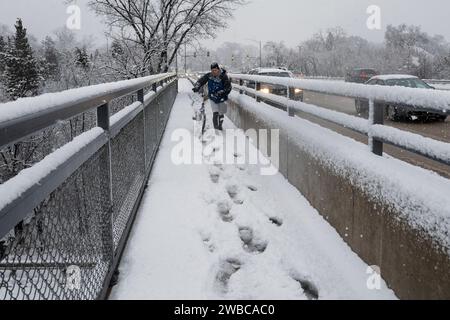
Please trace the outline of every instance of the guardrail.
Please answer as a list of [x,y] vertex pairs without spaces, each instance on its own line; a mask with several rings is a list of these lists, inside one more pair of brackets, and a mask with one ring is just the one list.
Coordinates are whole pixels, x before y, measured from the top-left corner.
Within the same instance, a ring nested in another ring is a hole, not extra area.
[[[296,78],[298,78],[308,80],[316,80],[337,81],[345,81],[345,77],[336,77],[316,76],[304,76],[297,74],[295,74]],[[450,85],[450,80],[434,79],[423,79],[423,81],[430,85]],[[450,88],[444,87],[440,88],[440,87],[436,89],[445,90],[450,90]]]
[[318,76],[304,76],[297,74],[295,74],[296,77],[301,79],[312,80],[320,80],[337,81],[344,81],[345,79],[345,77],[336,77]]
[[450,80],[436,79],[423,79],[423,81],[427,82],[429,84],[450,84]]
[[[159,147],[172,106],[178,93],[177,78],[175,74],[163,74],[144,78],[84,88],[22,100],[0,106],[0,146],[7,146],[62,121],[91,110],[97,110],[97,127],[85,132],[32,167],[23,171],[0,186],[0,300],[45,299],[104,299],[107,295],[111,281],[114,277]],[[113,99],[136,94],[137,101],[111,117],[109,104]],[[152,88],[148,93],[143,91],[147,88]]]
[[[258,101],[268,101],[286,109],[289,116],[294,116],[296,111],[303,112],[344,127],[367,136],[369,140],[370,151],[379,156],[383,156],[383,144],[386,143],[420,155],[450,166],[450,144],[384,125],[384,115],[385,105],[399,104],[406,108],[418,108],[431,112],[437,112],[450,115],[450,93],[443,91],[434,91],[397,87],[371,86],[360,84],[333,82],[327,81],[258,76],[238,74],[230,74],[236,90],[241,94],[245,93],[254,97]],[[337,96],[347,97],[369,101],[369,116],[368,120],[297,101],[291,100],[292,92],[295,88],[313,92]],[[261,84],[281,85],[287,87],[287,96],[283,97],[260,92]],[[249,81],[254,84],[254,88],[249,88],[245,83]]]

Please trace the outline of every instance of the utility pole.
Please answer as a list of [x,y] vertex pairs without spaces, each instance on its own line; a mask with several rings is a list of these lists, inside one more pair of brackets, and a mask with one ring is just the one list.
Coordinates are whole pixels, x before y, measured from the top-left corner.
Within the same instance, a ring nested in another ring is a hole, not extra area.
[[261,69],[263,64],[262,61],[262,42],[260,39],[259,41],[252,39],[247,39],[245,40],[251,41],[257,43],[259,43],[259,63]]
[[259,41],[260,47],[260,68],[262,68],[262,41]]

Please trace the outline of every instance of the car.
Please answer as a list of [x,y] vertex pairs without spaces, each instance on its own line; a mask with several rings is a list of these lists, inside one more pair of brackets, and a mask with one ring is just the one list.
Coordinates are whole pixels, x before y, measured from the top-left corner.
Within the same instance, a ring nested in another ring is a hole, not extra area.
[[370,79],[375,76],[379,74],[376,70],[369,68],[356,68],[346,74],[345,80],[346,82],[361,83],[365,83]]
[[[414,108],[398,105],[386,105],[386,112],[387,118],[393,121],[399,121],[405,119],[409,119],[413,120],[421,118],[422,119],[433,119],[445,121],[447,117],[447,114],[435,112],[430,112],[419,107],[414,107]],[[416,76],[410,75],[403,75],[395,74],[393,75],[381,75],[372,77],[366,84],[369,85],[392,86],[397,86],[413,88],[428,89],[436,89]],[[356,99],[355,104],[356,110],[358,114],[368,114],[369,104],[367,100]]]
[[[292,72],[291,72],[285,68],[259,68],[251,70],[247,74],[253,75],[273,77],[291,78],[295,78]],[[264,93],[278,95],[286,97],[287,95],[287,87],[280,85],[266,84],[262,83],[260,91]],[[290,99],[298,101],[303,101],[303,90],[298,88],[293,88],[290,94]],[[246,86],[253,88],[255,87],[255,81],[248,81]]]

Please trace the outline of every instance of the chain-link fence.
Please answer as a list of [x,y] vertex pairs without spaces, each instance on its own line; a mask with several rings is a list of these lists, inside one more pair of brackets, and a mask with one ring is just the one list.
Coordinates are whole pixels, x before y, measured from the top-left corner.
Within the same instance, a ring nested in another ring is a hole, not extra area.
[[[108,125],[104,134],[105,138],[83,148],[73,157],[50,174],[41,186],[35,187],[17,199],[17,203],[21,200],[34,201],[37,205],[27,205],[21,204],[7,206],[0,211],[0,222],[14,220],[11,229],[0,228],[0,300],[22,300],[67,299],[74,300],[101,299],[106,297],[111,279],[117,267],[133,222],[174,101],[178,91],[177,80],[172,76],[163,80],[165,85],[157,91],[143,96],[143,89],[139,93],[144,103],[123,118],[127,120],[115,124],[114,133],[108,134]],[[73,167],[77,160],[80,165]],[[46,190],[51,190],[44,196]]]

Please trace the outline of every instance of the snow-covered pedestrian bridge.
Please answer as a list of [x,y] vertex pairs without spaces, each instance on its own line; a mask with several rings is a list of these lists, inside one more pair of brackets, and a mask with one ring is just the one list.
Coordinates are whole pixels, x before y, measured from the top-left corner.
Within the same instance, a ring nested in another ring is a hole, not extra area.
[[[225,153],[230,153],[231,158],[244,157],[246,149],[233,148],[224,144],[225,139],[210,131],[204,136],[211,148],[194,148],[204,160],[204,165],[174,165],[172,159],[172,153],[179,141],[173,141],[173,133],[182,128],[192,128],[192,114],[190,94],[192,86],[185,80],[180,83],[180,93],[175,103],[147,191],[121,265],[121,279],[113,291],[112,299],[268,299],[359,298],[363,299],[380,298],[394,298],[393,294],[382,285],[382,290],[368,290],[368,267],[344,242],[335,231],[309,204],[304,197],[279,174],[272,176],[261,176],[260,165],[238,164],[224,164],[222,160],[227,158]],[[234,125],[227,120],[226,128],[233,129]]]
[[[187,79],[177,79],[173,73],[80,89],[0,105],[0,147],[11,149],[45,130],[56,127],[59,135],[66,121],[82,114],[97,121],[92,127],[56,149],[0,186],[0,299],[89,299],[109,297],[115,299],[336,299],[448,298],[450,294],[449,252],[450,182],[431,172],[382,155],[382,142],[390,142],[445,163],[449,158],[450,150],[445,143],[401,132],[385,130],[374,112],[371,125],[336,113],[332,114],[316,107],[250,91],[244,87],[245,76],[234,75],[238,92],[232,92],[225,134],[208,130],[202,140],[196,138],[192,117],[191,84]],[[291,115],[296,107],[368,134],[372,140],[371,148],[307,121]],[[372,101],[418,99],[424,104],[429,102],[422,94],[412,97],[400,89],[398,98],[391,92],[363,92],[353,86],[310,88],[313,84],[305,80],[304,88],[337,91],[347,90],[348,95],[367,95]],[[249,129],[264,133],[279,129],[278,141],[270,134],[268,149],[261,142],[247,139]],[[178,164],[181,137],[191,137],[189,158],[202,161]],[[135,96],[128,105],[112,115],[111,101],[125,96]],[[278,174],[261,175],[273,157],[274,149],[279,152]],[[450,102],[450,97],[438,93],[432,97],[430,108]],[[286,106],[289,114],[259,101],[268,98]],[[228,145],[227,134],[247,143]],[[264,160],[255,164],[247,161],[249,152]],[[257,95],[257,101],[245,93]],[[110,282],[117,284],[110,290]]]

